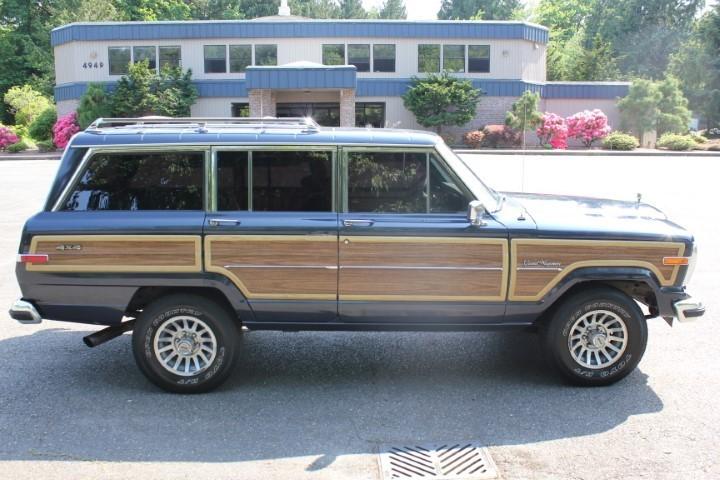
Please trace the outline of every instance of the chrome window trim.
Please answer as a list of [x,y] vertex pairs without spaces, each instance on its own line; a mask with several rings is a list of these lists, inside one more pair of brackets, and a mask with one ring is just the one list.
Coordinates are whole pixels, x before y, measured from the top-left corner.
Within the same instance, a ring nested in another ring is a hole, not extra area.
[[227,146],[219,144],[211,146],[213,154],[212,176],[214,177],[215,181],[211,192],[213,209],[212,212],[217,212],[217,199],[218,193],[217,189],[219,185],[217,181],[218,168],[217,161],[217,153],[231,151],[244,151],[248,152],[248,210],[239,210],[243,212],[253,212],[252,186],[253,164],[253,151],[322,151],[331,153],[331,202],[332,210],[324,213],[337,213],[337,208],[335,199],[337,194],[336,176],[337,168],[337,153],[338,149],[337,145],[331,144],[281,144],[275,145],[266,143],[259,145],[243,145],[231,144]]
[[159,143],[133,144],[122,146],[116,146],[104,144],[90,145],[73,145],[74,148],[113,149],[118,149],[122,151],[137,147],[143,149],[156,148],[165,150],[178,147],[185,148],[191,148],[195,147],[205,149],[209,149],[219,147],[228,147],[228,149],[249,149],[253,150],[264,149],[277,149],[283,147],[316,147],[320,149],[332,149],[340,147],[357,148],[385,148],[406,149],[410,148],[417,149],[434,149],[436,144],[383,144],[379,143],[375,144],[371,143],[336,143],[286,142],[275,144],[264,142],[252,143],[243,141],[243,145],[238,145],[238,141],[233,142],[203,142],[171,143]]
[[[77,147],[80,148],[88,148],[88,149],[73,175],[54,205],[51,211],[56,212],[60,211],[61,207],[67,200],[70,193],[77,185],[81,177],[85,172],[91,158],[95,155],[109,153],[142,153],[173,152],[205,152],[204,159],[204,168],[207,163],[207,153],[210,149],[209,145],[199,146],[184,146],[178,149],[169,149],[170,145],[161,146],[151,146],[139,145],[102,147]],[[203,181],[205,187],[207,183],[206,178]],[[205,197],[202,202],[205,206]]]

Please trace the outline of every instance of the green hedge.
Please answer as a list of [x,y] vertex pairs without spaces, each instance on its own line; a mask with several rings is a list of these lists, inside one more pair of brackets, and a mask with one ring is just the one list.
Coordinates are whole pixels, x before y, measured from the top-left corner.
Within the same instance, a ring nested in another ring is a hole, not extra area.
[[657,148],[663,148],[675,151],[686,151],[691,150],[696,147],[696,142],[691,135],[682,135],[669,133],[661,136],[657,143]]
[[634,136],[617,131],[609,134],[603,141],[603,149],[613,150],[628,151],[636,149],[639,145],[638,140]]

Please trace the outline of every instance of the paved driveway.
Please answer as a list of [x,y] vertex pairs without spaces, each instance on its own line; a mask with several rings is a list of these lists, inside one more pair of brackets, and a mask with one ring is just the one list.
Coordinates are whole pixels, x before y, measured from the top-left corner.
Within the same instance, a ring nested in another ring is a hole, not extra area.
[[[2,315],[0,335],[0,479],[66,478],[352,479],[378,479],[376,451],[381,444],[476,439],[488,444],[504,478],[648,478],[653,479],[720,478],[717,439],[720,433],[720,350],[716,325],[720,308],[720,218],[717,205],[720,158],[518,157],[471,156],[474,167],[497,189],[534,191],[611,196],[634,199],[637,192],[696,233],[702,245],[702,257],[690,290],[707,302],[709,314],[699,322],[670,328],[660,320],[651,321],[649,348],[638,370],[617,385],[602,389],[570,388],[546,370],[532,334],[485,333],[248,333],[243,340],[244,349],[236,373],[219,392],[202,396],[174,396],[159,392],[140,375],[132,362],[129,335],[93,350],[85,347],[80,340],[93,327],[47,322],[39,326],[21,326]],[[24,218],[41,208],[56,162],[0,162],[0,306],[7,306],[19,295],[13,272],[17,241]]]

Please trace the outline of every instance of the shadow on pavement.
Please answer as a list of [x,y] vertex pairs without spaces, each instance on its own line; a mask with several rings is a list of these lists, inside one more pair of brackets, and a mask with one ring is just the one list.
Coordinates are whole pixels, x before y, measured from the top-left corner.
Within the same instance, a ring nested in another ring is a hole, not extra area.
[[57,460],[230,462],[303,456],[320,456],[305,468],[309,471],[323,470],[339,455],[376,452],[379,445],[396,442],[431,442],[476,439],[488,445],[512,445],[602,433],[624,422],[629,416],[661,411],[663,404],[647,383],[640,370],[614,386],[602,388],[570,388],[546,367],[534,335],[526,333],[299,333],[251,332],[242,337],[242,354],[233,378],[212,394],[184,396],[163,393],[147,382],[134,365],[128,335],[92,350],[80,343],[86,332],[46,329],[30,335],[0,341],[0,383],[0,460]]

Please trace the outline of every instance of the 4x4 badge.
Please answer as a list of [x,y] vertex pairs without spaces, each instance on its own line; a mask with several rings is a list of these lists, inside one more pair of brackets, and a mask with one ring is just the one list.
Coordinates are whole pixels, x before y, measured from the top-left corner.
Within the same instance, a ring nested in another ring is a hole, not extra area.
[[56,250],[60,251],[71,250],[81,250],[83,247],[79,244],[61,244],[56,247]]

